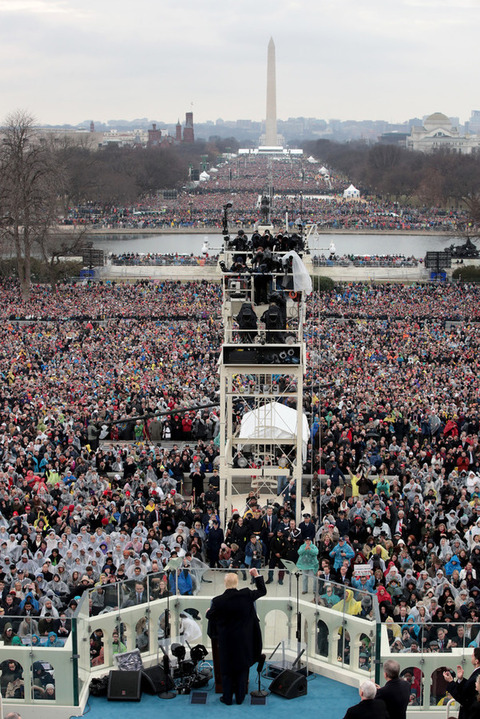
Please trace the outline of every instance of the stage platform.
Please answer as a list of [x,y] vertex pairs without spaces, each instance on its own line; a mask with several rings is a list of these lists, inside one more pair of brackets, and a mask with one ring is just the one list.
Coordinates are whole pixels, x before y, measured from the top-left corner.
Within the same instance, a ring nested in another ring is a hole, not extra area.
[[[195,691],[207,693],[206,704],[196,705],[191,703],[191,695],[181,695],[169,700],[162,699],[144,693],[140,702],[128,702],[108,701],[106,697],[90,697],[83,716],[88,715],[89,719],[116,719],[120,716],[124,719],[135,719],[140,715],[144,719],[154,719],[168,713],[169,719],[184,719],[186,715],[191,719],[224,719],[230,716],[234,719],[238,718],[265,719],[269,716],[275,715],[275,719],[291,719],[293,713],[310,717],[327,716],[331,719],[343,719],[347,708],[360,700],[357,689],[318,675],[311,675],[308,679],[306,696],[290,699],[271,694],[266,698],[266,704],[262,706],[250,706],[250,695],[246,698],[242,706],[233,705],[228,707],[220,702],[220,694],[215,694],[213,678],[206,687]],[[250,676],[250,691],[257,687],[257,673],[252,669]],[[272,680],[262,677],[261,682],[262,687],[267,690]]]

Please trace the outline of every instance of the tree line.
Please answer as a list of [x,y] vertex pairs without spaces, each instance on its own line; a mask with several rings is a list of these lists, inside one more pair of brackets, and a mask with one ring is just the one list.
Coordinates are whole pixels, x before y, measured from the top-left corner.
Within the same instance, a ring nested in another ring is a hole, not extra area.
[[198,167],[202,158],[207,158],[207,162],[214,163],[223,148],[216,145],[215,141],[157,148],[107,146],[103,148],[93,147],[91,136],[48,135],[37,130],[33,118],[24,111],[17,111],[9,116],[0,130],[0,251],[3,256],[12,254],[15,259],[16,272],[23,297],[29,299],[32,274],[32,258],[35,259],[38,274],[38,262],[43,263],[43,268],[54,284],[63,269],[63,258],[80,254],[86,239],[86,230],[60,227],[59,220],[67,214],[70,207],[88,203],[108,205],[131,205],[163,188],[171,188],[187,182],[189,164]]
[[322,139],[304,145],[305,152],[312,155],[335,171],[343,174],[361,190],[362,194],[375,195],[401,202],[427,206],[454,207],[465,205],[475,213],[480,209],[480,154],[464,155],[446,150],[442,150],[429,154],[412,151],[400,146],[379,143],[374,146],[361,142],[338,143]]

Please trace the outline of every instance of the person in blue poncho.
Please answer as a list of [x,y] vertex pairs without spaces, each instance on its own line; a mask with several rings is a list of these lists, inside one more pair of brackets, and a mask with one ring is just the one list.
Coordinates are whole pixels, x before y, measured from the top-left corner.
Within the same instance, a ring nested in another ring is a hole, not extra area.
[[64,646],[64,640],[60,639],[54,631],[48,633],[47,640],[45,646],[48,647],[60,647]]
[[[193,582],[190,570],[190,564],[188,563],[181,567],[177,570],[176,581],[175,585],[175,573],[171,572],[169,579],[169,587],[172,594],[191,595],[193,594]],[[178,592],[175,591],[177,587]]]
[[331,608],[341,600],[341,597],[335,594],[334,590],[331,584],[325,584],[325,592],[318,597],[326,607]]
[[461,572],[462,566],[457,555],[453,555],[448,562],[447,562],[444,567],[445,576],[450,577],[455,569]]

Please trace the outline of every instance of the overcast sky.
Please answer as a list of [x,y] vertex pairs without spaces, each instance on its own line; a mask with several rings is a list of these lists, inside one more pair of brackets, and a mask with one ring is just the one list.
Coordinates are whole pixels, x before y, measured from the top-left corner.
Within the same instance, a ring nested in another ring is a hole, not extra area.
[[393,123],[438,111],[467,120],[472,109],[480,109],[479,84],[479,52],[480,0],[235,0],[11,0],[0,0],[0,85],[1,119],[16,109],[28,110],[41,124],[77,123],[86,120],[134,119],[142,117],[172,123],[192,108],[195,120],[264,119],[267,47],[270,36],[275,40],[277,64],[277,114],[280,119],[302,116],[329,119],[384,119]]

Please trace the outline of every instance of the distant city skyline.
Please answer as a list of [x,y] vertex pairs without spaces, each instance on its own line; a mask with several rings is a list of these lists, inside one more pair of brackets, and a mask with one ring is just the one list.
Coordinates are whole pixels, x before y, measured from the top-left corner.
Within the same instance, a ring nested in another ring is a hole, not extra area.
[[197,124],[221,117],[228,121],[235,117],[261,121],[265,119],[266,47],[271,36],[276,46],[277,117],[336,118],[343,121],[380,120],[399,124],[404,118],[424,116],[439,111],[465,122],[480,104],[476,95],[479,48],[476,35],[480,13],[479,0],[365,0],[361,4],[354,0],[321,0],[316,4],[301,0],[266,0],[262,4],[248,0],[233,4],[212,0],[159,3],[154,0],[141,0],[133,6],[125,0],[0,0],[0,73],[1,121],[9,113],[21,108],[32,114],[39,124],[76,125],[85,120],[156,118],[171,124],[192,110]]

